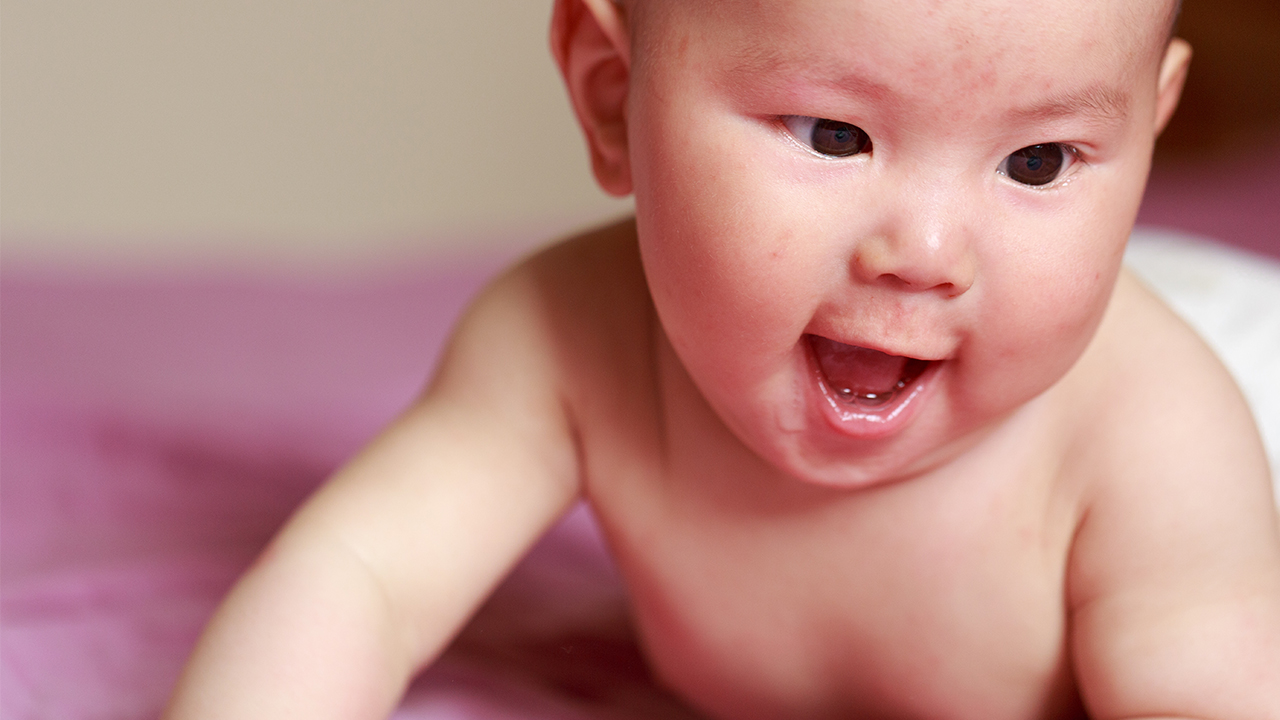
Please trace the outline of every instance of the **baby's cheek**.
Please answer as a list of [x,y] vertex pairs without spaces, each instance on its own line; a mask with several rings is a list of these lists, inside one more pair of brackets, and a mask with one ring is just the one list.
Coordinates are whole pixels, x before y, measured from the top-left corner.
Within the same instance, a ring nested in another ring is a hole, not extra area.
[[661,309],[664,304],[669,314],[677,312],[702,318],[700,332],[716,332],[737,325],[752,325],[756,332],[766,331],[777,322],[787,323],[795,305],[804,303],[807,295],[797,291],[797,277],[803,274],[789,254],[785,239],[769,228],[751,227],[740,218],[720,218],[705,212],[698,217],[672,218],[672,222],[683,222],[678,231],[657,242],[650,242],[645,252],[645,263],[650,272],[651,290]]
[[1110,283],[1104,275],[1070,278],[1051,272],[1038,276],[1023,272],[1016,283],[1011,283],[987,299],[964,359],[965,377],[971,380],[958,389],[970,403],[989,407],[990,412],[999,413],[1012,406],[1026,401],[1048,388],[1067,372],[1088,344],[1104,311]]

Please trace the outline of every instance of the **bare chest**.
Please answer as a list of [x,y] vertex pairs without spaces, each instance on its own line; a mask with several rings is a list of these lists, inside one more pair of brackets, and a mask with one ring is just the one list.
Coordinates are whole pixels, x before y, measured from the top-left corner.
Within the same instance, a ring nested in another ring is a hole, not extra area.
[[627,582],[638,628],[655,671],[673,688],[715,716],[728,718],[835,717],[1022,718],[1068,716],[1073,712],[1073,691],[1066,655],[1064,576],[1073,517],[1069,506],[1055,497],[1038,452],[980,478],[942,474],[866,491],[837,493],[796,484],[712,451],[694,457],[668,456],[665,466],[625,462],[593,490],[593,500]]

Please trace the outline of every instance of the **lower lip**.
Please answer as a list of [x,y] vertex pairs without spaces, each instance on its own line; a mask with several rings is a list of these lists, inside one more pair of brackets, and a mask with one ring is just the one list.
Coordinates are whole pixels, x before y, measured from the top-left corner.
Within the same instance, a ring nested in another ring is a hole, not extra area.
[[894,400],[883,407],[872,409],[862,407],[840,399],[828,384],[810,348],[806,342],[805,352],[808,372],[811,379],[809,395],[830,426],[843,435],[859,439],[878,439],[894,435],[907,426],[918,413],[931,393],[934,377],[943,361],[934,361],[907,387],[902,389]]

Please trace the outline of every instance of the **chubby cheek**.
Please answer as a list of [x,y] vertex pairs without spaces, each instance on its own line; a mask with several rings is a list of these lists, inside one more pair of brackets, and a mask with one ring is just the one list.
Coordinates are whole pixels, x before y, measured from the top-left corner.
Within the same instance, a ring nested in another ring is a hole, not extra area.
[[791,269],[758,240],[772,236],[768,228],[758,228],[757,243],[724,241],[743,237],[741,218],[737,222],[703,227],[691,223],[674,243],[671,234],[651,241],[643,253],[654,302],[669,340],[691,374],[707,394],[744,393],[766,381],[794,349],[809,315],[801,310],[809,304],[802,298],[788,298],[798,293],[786,281]]
[[[1025,401],[1049,388],[1069,370],[1089,343],[1107,307],[1122,256],[1123,238],[1107,238],[1104,234],[1089,235],[1087,231],[1076,238],[1057,238],[1048,250],[1028,251],[1009,256],[989,291],[993,302],[986,303],[978,326],[985,328],[980,352],[970,355],[969,362],[987,368],[982,381],[971,384],[967,401],[994,413]],[[1105,227],[1086,229],[1106,234]]]
[[695,377],[710,371],[731,383],[757,383],[777,366],[780,357],[792,351],[816,304],[809,266],[816,262],[791,235],[795,222],[760,183],[752,182],[761,175],[729,147],[668,131],[659,138],[646,139],[646,154],[636,167],[636,204],[642,256],[654,301],[673,346]]

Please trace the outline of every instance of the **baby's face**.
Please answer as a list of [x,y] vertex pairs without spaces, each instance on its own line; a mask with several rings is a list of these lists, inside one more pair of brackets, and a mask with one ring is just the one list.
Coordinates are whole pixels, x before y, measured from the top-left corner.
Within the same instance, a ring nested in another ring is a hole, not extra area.
[[641,0],[631,8],[633,44],[627,132],[642,254],[653,298],[670,341],[700,391],[736,434],[762,457],[801,478],[823,483],[856,484],[900,477],[943,462],[1059,379],[1085,349],[1105,310],[1143,189],[1156,127],[1156,91],[1168,8],[1161,2],[904,2],[900,0]]

